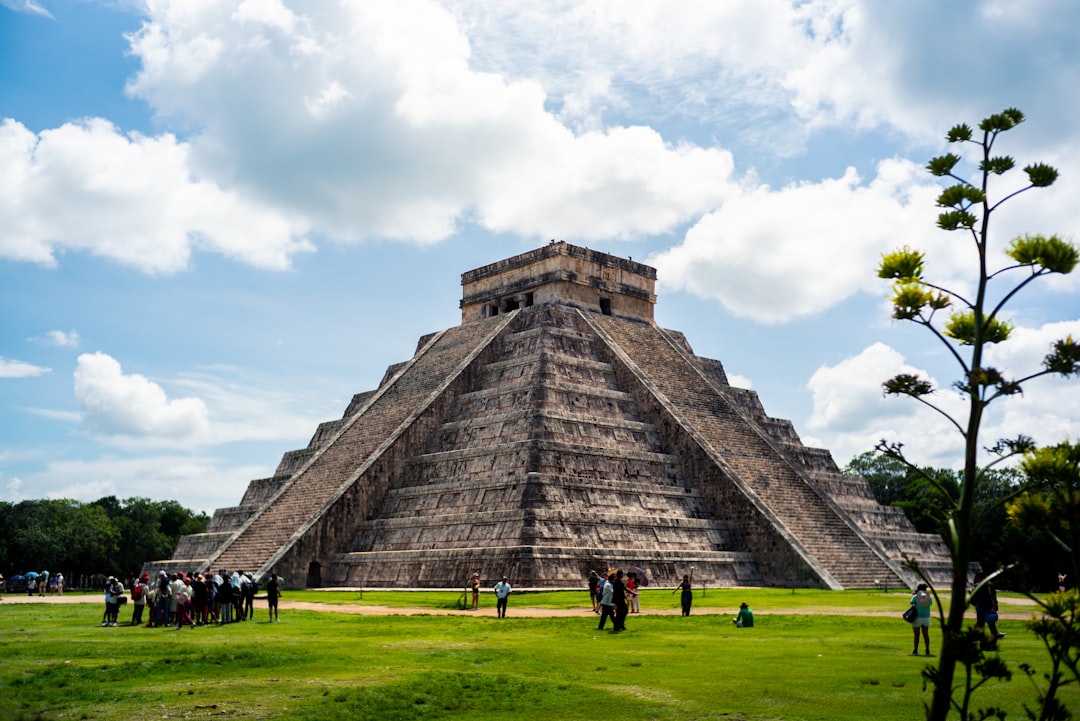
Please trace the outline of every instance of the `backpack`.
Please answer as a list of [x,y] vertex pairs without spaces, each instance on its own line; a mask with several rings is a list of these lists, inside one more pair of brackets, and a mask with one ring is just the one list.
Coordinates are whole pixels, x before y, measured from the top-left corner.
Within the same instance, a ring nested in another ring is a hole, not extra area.
[[139,601],[142,597],[145,585],[141,583],[137,583],[132,590],[132,601]]

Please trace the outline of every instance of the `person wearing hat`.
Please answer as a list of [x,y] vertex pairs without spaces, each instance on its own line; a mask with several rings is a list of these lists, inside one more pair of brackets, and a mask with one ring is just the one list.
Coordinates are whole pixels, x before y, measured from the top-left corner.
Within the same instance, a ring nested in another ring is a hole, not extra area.
[[738,614],[733,620],[736,627],[742,628],[753,627],[754,625],[754,618],[753,613],[746,602],[742,602]]
[[124,592],[124,588],[121,582],[115,576],[110,576],[107,581],[105,591],[105,603],[106,607],[105,620],[102,625],[113,627],[117,626],[117,621],[122,597],[126,602],[126,597],[123,596]]
[[494,588],[497,598],[497,610],[499,618],[505,618],[508,597],[512,590],[507,577],[504,575],[499,583],[495,584]]
[[472,594],[472,610],[478,610],[480,589],[480,580],[479,573],[475,571],[470,580],[470,586]]

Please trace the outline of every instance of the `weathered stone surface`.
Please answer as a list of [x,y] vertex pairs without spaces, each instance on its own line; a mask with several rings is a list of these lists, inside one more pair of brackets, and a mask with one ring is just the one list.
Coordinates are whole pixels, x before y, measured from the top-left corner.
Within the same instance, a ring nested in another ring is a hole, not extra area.
[[507,574],[518,586],[581,586],[590,569],[636,565],[664,584],[695,568],[695,579],[714,585],[791,585],[841,588],[912,582],[901,561],[910,556],[931,569],[946,569],[947,554],[938,538],[916,533],[899,511],[876,504],[864,480],[841,474],[826,451],[804,447],[790,422],[768,417],[754,392],[730,387],[721,362],[696,356],[685,337],[652,324],[654,270],[638,263],[559,243],[463,274],[462,326],[422,337],[412,360],[390,366],[378,389],[355,395],[342,418],[319,425],[307,448],[285,454],[273,478],[253,481],[239,506],[216,512],[208,534],[184,538],[167,567],[191,570],[222,566],[283,575],[289,585],[459,586],[476,570],[486,579]]

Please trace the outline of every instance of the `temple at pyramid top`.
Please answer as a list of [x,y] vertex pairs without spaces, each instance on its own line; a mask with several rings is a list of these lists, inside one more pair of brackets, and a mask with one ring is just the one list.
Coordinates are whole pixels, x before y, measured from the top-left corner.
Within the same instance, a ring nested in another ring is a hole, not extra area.
[[939,536],[917,533],[900,509],[879,505],[864,478],[842,474],[826,450],[805,447],[790,421],[769,417],[755,392],[731,386],[720,361],[697,356],[684,334],[655,325],[655,268],[559,241],[462,274],[461,325],[421,335],[410,359],[390,364],[376,388],[354,394],[340,417],[319,424],[306,447],[284,453],[272,477],[251,480],[238,506],[216,509],[206,533],[182,537],[171,559],[149,563],[146,570],[247,570],[262,578],[277,572],[289,587],[460,587],[476,571],[485,582],[506,575],[515,587],[581,588],[591,570],[632,567],[648,578],[671,587],[693,568],[695,583],[723,586],[893,587],[916,580],[907,563],[914,560],[933,579],[951,579],[949,557]]
[[655,290],[656,269],[640,263],[559,241],[553,241],[546,246],[462,274],[463,297],[460,303],[463,323],[484,319],[529,306],[555,303],[624,318],[653,322],[653,307],[656,302]]

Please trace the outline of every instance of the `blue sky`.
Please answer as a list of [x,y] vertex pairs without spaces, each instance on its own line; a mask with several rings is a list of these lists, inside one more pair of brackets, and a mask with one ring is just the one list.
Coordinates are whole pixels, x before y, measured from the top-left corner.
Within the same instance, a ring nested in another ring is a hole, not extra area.
[[[916,461],[957,466],[961,440],[941,420],[910,401],[881,398],[880,382],[905,368],[933,378],[951,410],[956,369],[925,332],[890,321],[886,286],[872,272],[882,253],[907,243],[927,250],[931,277],[963,291],[971,284],[971,244],[934,229],[936,185],[923,169],[950,127],[1016,105],[1029,120],[1000,139],[1002,152],[1058,166],[1062,178],[1051,189],[1025,194],[994,215],[996,249],[1021,232],[1057,233],[1073,240],[1080,225],[1080,62],[1076,41],[1080,4],[1067,0],[1000,1],[736,0],[716,2],[449,0],[384,3],[271,0],[0,0],[0,499],[131,497],[172,498],[204,511],[238,502],[249,479],[271,475],[283,452],[306,445],[318,422],[340,417],[352,393],[375,388],[387,365],[408,359],[419,336],[459,323],[460,273],[560,238],[658,267],[657,321],[685,333],[697,354],[721,360],[736,383],[756,389],[770,415],[791,419],[807,444],[828,448],[841,465],[882,438],[902,441]],[[1015,335],[994,360],[1015,376],[1033,371],[1053,339],[1080,332],[1077,279],[1066,276],[1023,293],[1011,306]],[[1080,383],[1041,379],[989,417],[986,440],[1026,432],[1045,444],[1076,437],[1080,419]],[[1018,173],[1000,180],[999,197],[1023,182]]]

